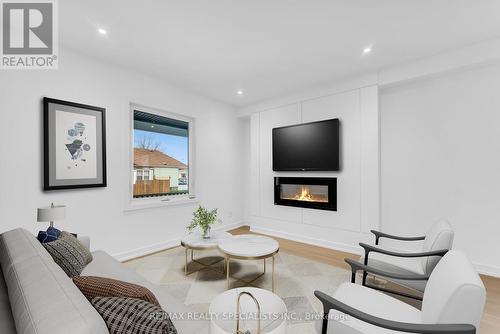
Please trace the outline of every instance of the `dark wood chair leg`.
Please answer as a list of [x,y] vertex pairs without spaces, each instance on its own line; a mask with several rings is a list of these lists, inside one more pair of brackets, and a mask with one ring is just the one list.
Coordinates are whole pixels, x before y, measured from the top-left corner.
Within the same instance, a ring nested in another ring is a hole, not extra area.
[[328,318],[328,313],[324,313],[323,321],[322,326],[322,334],[327,334]]

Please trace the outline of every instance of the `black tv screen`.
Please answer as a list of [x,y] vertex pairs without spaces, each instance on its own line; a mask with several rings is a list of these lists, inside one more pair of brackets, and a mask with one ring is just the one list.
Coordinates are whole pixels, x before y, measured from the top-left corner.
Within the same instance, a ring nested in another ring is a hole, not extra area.
[[302,124],[272,129],[273,147],[273,171],[339,171],[339,119],[332,119],[323,121]]

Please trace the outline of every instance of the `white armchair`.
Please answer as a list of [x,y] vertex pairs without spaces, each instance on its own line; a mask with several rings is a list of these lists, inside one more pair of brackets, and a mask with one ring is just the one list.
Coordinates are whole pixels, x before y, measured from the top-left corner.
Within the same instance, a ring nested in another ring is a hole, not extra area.
[[[486,299],[486,290],[479,276],[466,256],[459,251],[451,250],[442,259],[431,274],[425,291],[421,310],[392,297],[364,286],[348,283],[342,284],[332,297],[315,290],[315,294],[323,304],[324,316],[322,333],[347,334],[358,334],[362,333],[373,334],[416,333],[439,334],[474,334],[478,330],[483,312]],[[367,267],[360,264],[359,270],[371,270]]]
[[[384,272],[395,274],[390,276],[385,276],[379,273],[373,274],[385,279],[410,288],[419,292],[423,292],[427,283],[427,279],[411,280],[397,277],[420,276],[429,276],[439,261],[453,245],[454,233],[452,228],[448,222],[442,220],[435,223],[428,231],[425,236],[413,237],[400,237],[377,231],[371,231],[375,236],[375,246],[362,243],[359,245],[364,248],[365,254],[360,260],[363,263]],[[397,250],[379,246],[379,242],[381,238],[387,238],[400,241],[406,243],[412,241],[423,241],[421,250],[418,252],[402,252]],[[422,300],[419,296],[389,290],[371,285],[368,286],[384,291]],[[367,285],[366,282],[367,273],[363,272],[363,285]]]

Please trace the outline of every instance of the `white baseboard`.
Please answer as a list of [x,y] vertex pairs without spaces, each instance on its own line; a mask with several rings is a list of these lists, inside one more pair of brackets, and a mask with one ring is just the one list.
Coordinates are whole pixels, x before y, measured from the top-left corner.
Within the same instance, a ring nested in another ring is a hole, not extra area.
[[121,262],[127,261],[136,258],[154,253],[181,245],[180,244],[181,237],[173,239],[167,241],[148,246],[143,247],[113,255],[114,258]]
[[[183,236],[178,236],[167,241],[143,247],[120,253],[111,255],[116,259],[121,262],[127,261],[132,259],[151,254],[175,247],[180,246],[180,241]],[[223,225],[214,227],[214,231],[226,231],[234,229],[245,225],[245,222],[235,222],[237,223],[227,224]]]
[[479,263],[474,263],[474,265],[476,269],[479,273],[484,275],[496,277],[500,277],[500,267],[493,266]]
[[320,239],[313,238],[304,236],[275,230],[256,226],[252,225],[250,229],[252,232],[264,234],[290,240],[312,245],[345,252],[357,254],[361,254],[361,248],[354,246],[346,244]]
[[238,222],[230,224],[226,224],[218,226],[216,224],[213,229],[213,230],[218,231],[227,231],[231,230],[247,225],[245,222],[241,221],[239,222]]

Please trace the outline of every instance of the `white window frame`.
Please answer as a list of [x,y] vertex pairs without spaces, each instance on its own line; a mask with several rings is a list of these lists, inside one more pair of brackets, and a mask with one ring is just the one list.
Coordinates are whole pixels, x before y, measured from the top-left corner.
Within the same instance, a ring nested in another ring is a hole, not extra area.
[[[149,181],[150,179],[150,170],[146,168],[147,169],[143,169],[142,171],[143,175],[142,173],[142,178],[143,182],[145,180]],[[147,171],[147,179],[145,179],[146,173]]]
[[[145,180],[154,180],[154,168],[139,168],[137,169],[133,169],[133,177],[134,181],[138,181],[139,180],[144,181],[145,179],[144,177],[146,172],[147,172],[148,178]],[[140,176],[140,180],[139,178]]]
[[[130,103],[129,120],[130,118],[129,133],[129,161],[127,173],[129,186],[126,200],[125,211],[136,210],[174,205],[195,204],[198,202],[195,191],[195,149],[194,145],[195,141],[195,119],[191,117],[172,112],[150,107],[135,103]],[[188,168],[187,172],[189,177],[188,184],[188,194],[170,195],[146,198],[133,198],[133,188],[135,180],[134,165],[133,163],[134,159],[134,110],[139,110],[148,113],[154,114],[165,117],[180,120],[188,123]]]

